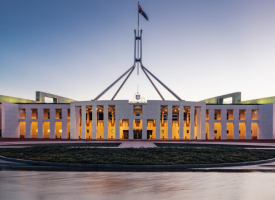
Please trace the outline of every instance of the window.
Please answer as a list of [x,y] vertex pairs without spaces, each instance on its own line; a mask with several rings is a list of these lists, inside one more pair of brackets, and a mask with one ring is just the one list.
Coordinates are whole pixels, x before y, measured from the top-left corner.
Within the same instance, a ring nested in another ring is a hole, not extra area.
[[172,119],[173,121],[177,121],[178,119],[178,115],[179,114],[176,113],[172,114]]
[[239,110],[239,120],[246,120],[246,110]]
[[252,117],[251,115],[252,120],[258,120],[258,110],[253,110],[251,111]]
[[55,119],[62,119],[62,109],[56,109],[55,112],[56,112],[55,115]]
[[67,109],[67,119],[70,119],[70,109]]
[[19,119],[26,119],[26,110],[24,109],[19,109]]
[[38,113],[37,109],[31,109],[31,119],[37,119],[38,117]]
[[50,109],[43,109],[43,119],[50,119]]
[[233,120],[233,110],[231,109],[229,110],[227,110],[227,120]]
[[221,110],[215,110],[214,117],[215,120],[221,120]]
[[206,109],[206,120],[209,120],[209,109]]
[[138,104],[139,105],[133,105],[133,116],[142,116],[142,105]]

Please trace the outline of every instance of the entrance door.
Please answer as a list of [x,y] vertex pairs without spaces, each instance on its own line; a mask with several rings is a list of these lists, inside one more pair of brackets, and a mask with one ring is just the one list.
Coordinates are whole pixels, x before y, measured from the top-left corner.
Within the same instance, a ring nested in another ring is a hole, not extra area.
[[147,139],[152,139],[152,130],[147,130]]
[[129,139],[128,136],[128,132],[130,131],[126,130],[123,130],[123,139]]
[[134,134],[134,139],[142,139],[142,130],[133,130]]

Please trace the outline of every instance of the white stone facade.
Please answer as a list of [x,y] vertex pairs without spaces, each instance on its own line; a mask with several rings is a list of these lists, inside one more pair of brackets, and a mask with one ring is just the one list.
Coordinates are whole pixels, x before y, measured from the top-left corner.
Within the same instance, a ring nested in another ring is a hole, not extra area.
[[[77,101],[65,104],[40,104],[38,103],[20,104],[2,102],[0,105],[0,125],[2,138],[21,138],[37,138],[48,138],[53,139],[57,138],[68,139],[137,139],[148,140],[146,139],[165,140],[212,140],[216,139],[225,140],[232,139],[236,140],[243,139],[275,139],[275,103],[259,105],[208,105],[204,102],[174,101],[148,100],[147,103],[139,104],[133,104],[126,100],[107,100],[105,101]],[[134,106],[142,107],[139,114],[134,114]],[[19,111],[24,111],[24,117],[19,117]],[[135,132],[135,130],[141,130],[141,138],[136,137],[140,132]],[[110,114],[111,105],[114,113]],[[161,109],[165,110],[163,115]],[[92,111],[89,115],[89,109]],[[101,120],[100,116],[104,116]],[[124,121],[126,125],[124,129]],[[100,109],[102,113],[99,114]],[[50,113],[48,117],[47,112]]]

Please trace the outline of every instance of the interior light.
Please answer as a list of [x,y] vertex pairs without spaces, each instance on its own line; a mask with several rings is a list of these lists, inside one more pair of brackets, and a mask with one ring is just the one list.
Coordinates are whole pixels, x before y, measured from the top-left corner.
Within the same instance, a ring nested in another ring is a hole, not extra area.
[[62,133],[62,129],[60,129],[59,132]]
[[48,129],[48,134],[50,131],[50,129]]

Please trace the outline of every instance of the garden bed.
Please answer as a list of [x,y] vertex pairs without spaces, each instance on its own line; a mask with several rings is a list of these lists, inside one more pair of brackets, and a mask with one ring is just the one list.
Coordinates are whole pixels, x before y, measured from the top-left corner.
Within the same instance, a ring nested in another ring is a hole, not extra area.
[[47,145],[42,146],[36,146],[27,148],[13,149],[6,149],[0,152],[2,156],[20,159],[53,162],[99,164],[113,164],[136,165],[168,165],[191,164],[203,164],[226,163],[242,162],[262,160],[270,159],[275,157],[275,151],[270,150],[245,149],[242,147],[218,146],[198,146],[200,145],[192,146],[188,145],[174,146],[169,145],[164,147],[150,148],[89,148],[92,146],[78,145]]

